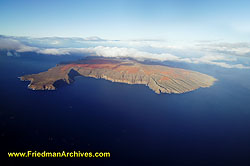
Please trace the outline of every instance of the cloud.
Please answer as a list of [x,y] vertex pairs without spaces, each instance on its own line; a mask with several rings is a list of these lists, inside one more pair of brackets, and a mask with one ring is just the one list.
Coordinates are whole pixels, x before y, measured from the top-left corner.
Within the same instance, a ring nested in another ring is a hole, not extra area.
[[151,59],[154,60],[165,61],[170,60],[168,61],[187,62],[191,62],[190,59],[186,58],[180,58],[177,56],[171,54],[165,53],[160,54],[152,53],[141,51],[138,50],[133,48],[117,47],[112,47],[96,46],[98,47],[82,48],[59,48],[45,49],[41,49],[35,52],[42,54],[61,55],[69,55],[75,53],[91,54],[96,56],[109,57],[128,58],[133,58],[139,60]]
[[39,49],[35,47],[31,47],[23,44],[17,40],[5,38],[0,38],[0,49],[14,50],[18,52],[33,52],[39,50]]
[[41,49],[35,52],[41,54],[58,55],[69,55],[70,53],[70,51],[66,49],[59,49],[54,48],[50,49]]
[[202,62],[211,61],[226,61],[230,62],[237,61],[237,58],[233,57],[229,57],[221,55],[220,55],[208,54],[210,55],[206,55],[199,58],[192,58],[195,59],[199,59],[199,61],[204,61]]
[[13,56],[13,54],[12,53],[8,51],[7,54],[7,56]]
[[38,51],[37,53],[56,55],[69,55],[74,53],[91,54],[97,56],[107,57],[128,58],[133,58],[142,61],[146,59],[156,60],[163,61],[167,61],[180,62],[196,64],[207,64],[219,66],[225,68],[250,69],[250,66],[246,66],[241,64],[235,64],[225,63],[228,62],[236,62],[238,58],[233,58],[225,56],[212,54],[207,55],[197,58],[182,58],[171,54],[165,53],[161,53],[161,54],[138,51],[137,49],[131,48],[108,47],[100,46],[96,46],[98,47],[82,48],[70,48],[48,49],[43,49]]
[[91,37],[82,38],[86,41],[104,41],[106,40],[96,36],[91,36]]
[[11,50],[11,49],[15,50],[19,48],[21,44],[19,41],[11,39],[1,38],[0,39],[0,49],[4,49]]
[[160,54],[144,52],[136,50],[137,49],[128,48],[108,47],[103,47],[99,46],[99,47],[92,48],[93,52],[95,52],[97,56],[110,57],[129,57],[134,58],[139,60],[150,59],[164,61],[184,62],[187,63],[199,64],[203,63],[204,64],[209,64],[227,68],[249,69],[250,69],[250,66],[245,66],[241,64],[229,64],[225,62],[220,62],[223,61],[234,62],[238,60],[235,58],[231,58],[224,56],[220,55],[214,56],[216,55],[207,55],[202,57],[196,58],[181,58],[177,56],[170,54],[164,53]]
[[138,51],[137,49],[131,48],[127,48],[111,47],[107,47],[99,46],[91,49],[94,51],[97,56],[110,57],[127,57],[134,58],[139,60],[150,59],[164,61],[170,60],[168,61],[190,62],[189,61],[187,58],[179,58],[179,57],[168,53],[164,53],[160,54],[146,52],[142,51]]
[[247,42],[243,43],[217,43],[199,44],[197,45],[201,50],[205,50],[206,51],[222,53],[227,54],[238,56],[249,56],[250,58],[250,43],[246,43]]
[[20,47],[15,51],[20,52],[35,52],[39,50],[39,48],[35,47],[25,46],[27,45],[21,45],[21,47]]
[[230,64],[225,62],[235,62],[238,60],[235,58],[229,58],[225,56],[220,55],[214,56],[216,55],[208,55],[198,58],[192,58],[192,63],[199,64],[207,64],[219,66],[225,68],[231,68],[246,69],[250,69],[250,66],[246,66],[241,64]]
[[[26,38],[22,38],[22,41],[17,40],[15,37],[6,37],[0,36],[0,49],[14,50],[17,52],[35,52],[39,54],[58,55],[86,54],[105,57],[133,58],[142,61],[146,59],[156,60],[161,61],[169,61],[186,63],[195,64],[207,64],[219,66],[225,68],[250,69],[250,66],[248,66],[238,63],[238,59],[237,56],[232,56],[232,54],[243,55],[247,55],[250,51],[250,47],[248,43],[225,43],[205,42],[201,42],[197,45],[187,44],[186,43],[178,44],[168,42],[160,41],[103,41],[101,42],[112,46],[107,46],[102,45],[92,46],[90,45],[86,48],[77,48],[73,47],[57,48],[36,47],[28,45],[27,43],[32,43],[33,39]],[[53,45],[64,40],[68,40],[69,38],[63,38],[54,37],[52,38],[41,38],[38,40],[49,42],[54,41]],[[70,39],[75,41],[82,40],[99,41],[103,39],[96,37],[92,37],[88,38],[70,38]],[[150,51],[146,49],[143,50],[142,48],[154,48],[154,52]],[[124,46],[114,46],[116,42],[118,43]],[[200,56],[191,56],[193,53]],[[137,47],[130,47],[135,45]],[[160,51],[155,51],[156,50],[162,50]]]

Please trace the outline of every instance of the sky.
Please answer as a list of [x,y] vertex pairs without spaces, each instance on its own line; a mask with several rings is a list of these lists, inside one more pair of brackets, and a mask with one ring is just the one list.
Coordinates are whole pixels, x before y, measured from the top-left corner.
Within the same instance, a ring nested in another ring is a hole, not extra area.
[[55,36],[68,37],[78,37],[97,36],[105,39],[116,40],[160,40],[197,41],[218,40],[230,42],[249,42],[250,38],[250,12],[249,8],[250,4],[250,0],[211,0],[207,1],[197,0],[104,0],[72,0],[44,0],[40,1],[28,0],[0,0],[0,35],[43,37]]

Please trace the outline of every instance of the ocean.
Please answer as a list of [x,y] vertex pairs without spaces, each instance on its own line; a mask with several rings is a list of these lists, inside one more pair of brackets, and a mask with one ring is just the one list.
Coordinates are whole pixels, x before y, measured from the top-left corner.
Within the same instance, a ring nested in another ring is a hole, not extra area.
[[[72,163],[86,165],[164,165],[180,166],[184,165],[201,166],[213,165],[228,166],[232,165],[243,166],[250,165],[250,85],[250,71],[242,69],[227,69],[206,65],[184,66],[184,68],[196,70],[213,76],[219,80],[210,88],[203,88],[183,94],[156,94],[145,85],[130,85],[92,78],[76,77],[75,82],[70,85],[63,86],[54,91],[33,91],[27,88],[28,82],[19,81],[18,77],[25,74],[37,73],[48,69],[63,61],[77,60],[78,56],[65,56],[25,55],[26,56],[14,57],[0,56],[0,116],[1,152],[9,164],[23,162],[44,163],[48,161],[55,163],[67,164]],[[28,150],[37,151],[66,151],[111,152],[111,158],[65,159],[37,159],[25,158],[21,159],[7,158],[7,152],[24,151]]]

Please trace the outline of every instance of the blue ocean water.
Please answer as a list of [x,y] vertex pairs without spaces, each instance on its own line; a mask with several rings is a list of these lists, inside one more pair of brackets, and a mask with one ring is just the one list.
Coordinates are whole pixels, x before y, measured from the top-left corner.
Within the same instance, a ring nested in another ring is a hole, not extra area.
[[[111,159],[47,159],[55,163],[62,161],[66,164],[70,162],[95,165],[198,165],[234,165],[241,166],[250,165],[250,91],[248,87],[250,79],[248,70],[232,69],[226,69],[208,66],[184,66],[184,67],[209,74],[219,79],[212,87],[199,89],[195,91],[183,94],[156,94],[147,87],[142,85],[130,85],[110,82],[105,80],[91,78],[77,77],[74,83],[68,86],[64,86],[55,91],[34,91],[27,89],[28,82],[22,82],[17,77],[28,74],[44,71],[62,61],[74,60],[79,57],[71,57],[41,56],[32,56],[10,57],[0,56],[0,118],[1,126],[0,130],[2,147],[1,152],[6,156],[8,151],[25,151],[29,150],[38,151],[69,151],[74,150],[79,151],[107,151],[111,153]],[[45,159],[9,159],[8,162],[30,161],[43,163]]]

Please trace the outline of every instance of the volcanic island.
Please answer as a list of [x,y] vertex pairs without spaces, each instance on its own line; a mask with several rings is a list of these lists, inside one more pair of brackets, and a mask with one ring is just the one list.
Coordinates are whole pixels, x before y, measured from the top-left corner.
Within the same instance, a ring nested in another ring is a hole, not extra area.
[[74,77],[78,76],[91,77],[99,79],[103,79],[108,80],[114,82],[130,84],[142,84],[147,86],[151,89],[157,94],[164,93],[174,93],[178,94],[187,92],[195,90],[202,87],[203,88],[212,86],[216,79],[213,77],[208,75],[193,71],[179,68],[175,68],[162,65],[154,65],[144,64],[139,62],[135,60],[121,59],[101,58],[88,58],[76,61],[68,63],[59,64],[52,68],[47,71],[36,74],[26,75],[19,77],[23,81],[31,81],[27,88],[34,90],[54,90],[62,84],[69,84],[74,81]]

